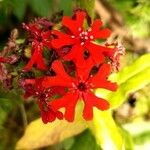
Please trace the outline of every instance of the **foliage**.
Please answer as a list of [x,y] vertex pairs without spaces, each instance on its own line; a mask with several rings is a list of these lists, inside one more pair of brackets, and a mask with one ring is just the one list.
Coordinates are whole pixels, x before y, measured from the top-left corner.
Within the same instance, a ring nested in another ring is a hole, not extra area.
[[[150,28],[150,19],[149,15],[150,1],[146,0],[121,0],[123,1],[115,0],[109,0],[112,4],[114,6],[121,12],[126,21],[125,23],[129,26],[135,37],[148,37],[150,33],[149,26]],[[143,29],[144,27],[144,31]]]

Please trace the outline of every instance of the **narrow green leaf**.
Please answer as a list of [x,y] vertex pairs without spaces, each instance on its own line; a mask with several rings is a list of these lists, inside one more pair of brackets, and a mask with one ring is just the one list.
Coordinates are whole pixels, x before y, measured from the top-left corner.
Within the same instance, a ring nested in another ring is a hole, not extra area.
[[147,68],[141,72],[130,78],[125,82],[121,84],[120,83],[119,89],[114,94],[110,94],[108,97],[109,101],[111,105],[111,108],[117,107],[123,103],[126,99],[129,93],[131,93],[143,88],[144,87],[150,83],[150,67],[148,68]]
[[94,116],[93,121],[89,123],[89,126],[96,138],[98,144],[101,145],[102,149],[105,150],[124,150],[124,141],[119,131],[119,129],[115,123],[112,117],[112,115],[110,111],[106,111],[102,112],[97,109],[95,109],[94,112]]
[[132,137],[129,133],[128,131],[121,127],[120,128],[120,132],[122,136],[124,139],[125,150],[134,150],[134,145]]
[[128,79],[132,77],[141,72],[147,68],[147,70],[150,66],[150,54],[146,54],[142,56],[135,61],[132,65],[128,66],[127,66],[120,71],[119,73],[112,75],[113,76],[109,78],[112,79],[116,81],[117,81],[118,84],[120,84],[127,81]]

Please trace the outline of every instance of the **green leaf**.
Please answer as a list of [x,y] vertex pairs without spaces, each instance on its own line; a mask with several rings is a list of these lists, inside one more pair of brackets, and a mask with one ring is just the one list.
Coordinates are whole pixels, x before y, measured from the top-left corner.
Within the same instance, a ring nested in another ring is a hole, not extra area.
[[91,130],[85,130],[84,132],[78,135],[74,138],[74,142],[72,146],[69,150],[101,150],[101,147],[100,149],[99,144],[98,146],[94,137],[90,131]]
[[120,132],[122,136],[123,137],[124,137],[125,150],[134,150],[134,145],[132,137],[129,133],[129,132],[124,129],[125,128],[120,127]]
[[134,63],[129,66],[126,67],[118,73],[111,77],[111,78],[113,77],[117,83],[119,83],[120,84],[125,82],[130,78],[136,75],[146,69],[149,69],[150,65],[150,60],[149,62],[150,58],[150,54],[146,54],[137,59]]
[[64,15],[71,15],[72,11],[72,0],[67,1],[69,0],[61,0],[59,6],[61,11],[62,9],[64,11]]
[[74,121],[75,122],[70,123],[64,120],[55,120],[54,122],[47,124],[43,124],[43,123],[40,118],[32,122],[27,126],[24,136],[17,142],[16,149],[34,149],[46,146],[55,144],[61,142],[66,139],[70,137],[74,136],[80,133],[86,129],[87,128],[87,124],[86,123],[82,118],[79,112],[81,112],[80,107],[78,107],[76,111],[77,111],[76,117]]
[[9,101],[13,104],[18,104],[22,103],[22,99],[20,94],[15,91],[17,90],[13,90],[15,89],[9,91],[5,91],[1,89],[0,90],[0,99],[1,99]]
[[150,83],[150,67],[148,68],[147,68],[141,72],[137,74],[131,78],[126,81],[127,82],[122,83],[117,91],[118,92],[116,92],[112,95],[110,95],[108,99],[110,99],[110,103],[112,107],[117,107],[123,103],[126,99],[128,96],[128,94],[136,91],[143,88],[144,87]]
[[20,1],[16,0],[12,0],[13,12],[16,17],[20,20],[22,20],[25,14],[27,3],[27,1],[25,0],[18,0]]
[[133,141],[135,146],[134,147],[135,150],[149,150],[150,142],[150,122],[148,121],[140,121],[142,120],[126,124],[123,127],[132,135]]
[[0,131],[2,127],[2,125],[6,119],[7,115],[7,113],[8,112],[4,111],[5,110],[0,107]]
[[110,112],[111,111],[106,111],[102,112],[95,108],[94,113],[93,121],[89,123],[89,126],[96,138],[98,144],[101,145],[102,149],[105,150],[124,150],[124,140],[121,135],[119,131],[119,129],[115,123]]
[[106,90],[98,89],[96,91],[96,95],[99,96],[103,96],[103,98],[108,99],[110,103],[110,108],[114,108],[118,107],[125,101],[128,96],[128,94],[136,91],[142,88],[150,83],[150,60],[150,54],[145,54],[139,58],[132,64],[129,66],[128,66],[118,73],[111,76],[110,79],[118,83],[119,87],[117,91],[114,93],[115,92],[110,92]]
[[41,16],[45,16],[46,17],[50,16],[51,11],[52,7],[52,5],[53,1],[51,0],[33,0],[29,1],[29,4],[30,6],[37,15]]
[[12,90],[8,92],[9,91],[5,91],[2,89],[0,89],[0,126],[3,124],[6,119],[6,118],[8,114],[17,104],[22,103],[21,96],[16,93],[15,90]]

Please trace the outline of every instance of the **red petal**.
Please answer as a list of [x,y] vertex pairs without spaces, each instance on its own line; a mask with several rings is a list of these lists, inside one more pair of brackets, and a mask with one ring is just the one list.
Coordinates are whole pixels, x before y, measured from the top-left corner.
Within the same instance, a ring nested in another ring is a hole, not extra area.
[[[38,103],[41,113],[41,115],[43,123],[46,123],[44,124],[48,123],[47,113],[44,111],[43,105],[43,101],[39,100]],[[55,119],[54,115],[52,118]]]
[[63,118],[63,113],[59,111],[55,111],[52,107],[52,105],[49,109],[48,113],[47,111],[47,116],[48,122],[52,122],[57,118],[60,120],[64,119]]
[[38,69],[42,70],[46,70],[47,68],[45,64],[44,63],[42,53],[42,48],[39,44],[38,42],[32,44],[33,48],[32,46],[34,52],[33,53],[33,54],[30,60],[26,66],[25,66],[23,70],[26,71],[28,71],[32,69],[33,65],[36,65]]
[[63,66],[61,62],[57,60],[55,60],[52,65],[52,69],[54,70],[57,75],[61,77],[61,79],[64,79],[69,81],[72,82],[73,80],[65,71]]
[[53,86],[65,87],[69,87],[67,88],[72,87],[72,84],[74,82],[71,82],[66,79],[59,77],[44,77],[44,79],[42,83],[42,85],[46,88],[55,87]]
[[59,111],[54,110],[54,108],[52,108],[52,106],[47,107],[47,110],[44,110],[44,105],[45,101],[39,100],[38,103],[41,113],[42,120],[46,125],[46,123],[54,121],[56,118],[61,119],[59,120],[63,119],[63,114]]
[[28,32],[34,36],[34,38],[35,38],[41,34],[41,31],[36,24],[33,23],[32,25],[32,23],[28,24],[24,24],[23,22],[23,28],[27,30]]
[[97,39],[107,39],[111,34],[111,30],[109,29],[103,29],[93,34],[94,38]]
[[53,30],[52,33],[53,34],[57,36],[57,39],[53,39],[52,42],[51,41],[53,47],[57,49],[58,49],[64,46],[71,45],[73,44],[73,39],[72,41],[71,35],[68,35],[56,30]]
[[61,62],[57,60],[55,60],[52,65],[52,69],[55,71],[56,75],[57,76],[51,77],[45,77],[42,84],[43,84],[44,87],[47,88],[55,86],[71,87],[72,87],[72,83],[74,82],[74,79],[69,76],[65,71],[63,66]]
[[3,57],[0,57],[0,62],[7,62],[7,58]]
[[45,40],[41,42],[43,43],[43,45],[49,49],[52,47],[51,41],[49,40]]
[[90,79],[89,78],[89,82],[93,85],[93,88],[104,88],[112,91],[116,91],[117,87],[117,84],[116,83],[112,83],[109,81],[107,81],[107,78],[108,76],[111,72],[111,65],[109,64],[103,64],[100,68],[98,72],[95,76]]
[[86,47],[88,50],[92,59],[94,64],[98,64],[104,62],[105,59],[103,55],[103,51],[107,49],[106,48],[102,46],[98,45],[95,44],[90,42],[90,43],[87,44]]
[[84,100],[83,98],[85,105],[84,104],[83,116],[85,120],[91,120],[93,117],[93,108],[94,106],[101,110],[105,110],[109,108],[109,103],[105,100],[101,98],[96,97],[92,92],[87,92],[89,93],[84,94]]
[[77,11],[76,14],[76,21],[78,25],[78,27],[82,27],[83,26],[84,20],[86,16],[86,12],[84,11]]
[[47,122],[51,122],[55,121],[56,117],[56,116],[55,112],[51,111],[47,111],[49,112],[46,112]]
[[92,30],[90,33],[94,35],[97,31],[99,31],[102,25],[102,24],[101,20],[97,19],[96,19],[93,24],[91,28]]
[[82,28],[84,20],[85,16],[86,18],[86,13],[83,11],[77,11],[76,13],[76,17],[74,21],[72,18],[65,16],[63,17],[62,22],[65,27],[66,27],[75,35],[79,32],[78,29],[79,27]]
[[51,31],[45,31],[47,32],[43,32],[41,33],[42,39],[50,39],[51,33]]
[[60,120],[64,119],[63,118],[63,116],[62,112],[58,111],[56,113],[56,117]]
[[98,19],[96,19],[93,24],[91,28],[92,28],[92,31],[89,33],[94,36],[95,39],[100,38],[101,39],[105,39],[110,36],[111,32],[112,31],[108,29],[104,29],[100,30],[101,25],[102,27],[102,22]]
[[67,94],[62,97],[63,98],[56,99],[50,102],[49,105],[50,105],[55,109],[57,110],[61,108],[65,107],[65,112],[64,117],[67,121],[72,122],[74,120],[75,114],[75,109],[78,99],[78,94],[74,93],[67,93]]
[[52,96],[57,94],[62,95],[64,95],[66,93],[65,88],[59,86],[57,87],[52,87],[50,90],[50,95]]
[[76,64],[77,66],[82,65],[82,64],[84,61],[84,50],[82,46],[78,45],[74,45],[68,54],[63,57],[65,60],[73,60]]
[[76,78],[78,78],[83,81],[86,81],[88,78],[90,74],[90,72],[92,68],[94,65],[92,60],[90,56],[87,60],[85,60],[81,63],[79,64],[78,62],[76,73]]

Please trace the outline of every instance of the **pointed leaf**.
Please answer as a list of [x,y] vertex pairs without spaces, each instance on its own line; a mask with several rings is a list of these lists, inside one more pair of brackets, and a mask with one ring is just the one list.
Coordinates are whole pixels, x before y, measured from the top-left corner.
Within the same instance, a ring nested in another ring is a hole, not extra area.
[[[46,146],[55,144],[60,142],[67,138],[71,137],[80,133],[87,128],[87,125],[81,117],[81,115],[77,114],[74,122],[70,123],[64,120],[55,120],[55,121],[51,123],[45,124],[44,125],[40,118],[32,122],[27,126],[24,136],[18,141],[16,145],[16,149],[34,149]],[[78,112],[81,112],[79,109]],[[80,109],[79,106],[78,108]]]
[[102,149],[105,150],[124,150],[124,141],[119,131],[119,129],[115,123],[112,117],[112,114],[108,111],[106,111],[102,112],[97,109],[95,109],[94,112],[94,116],[93,121],[89,123],[89,126],[96,138],[98,144],[101,145]]

